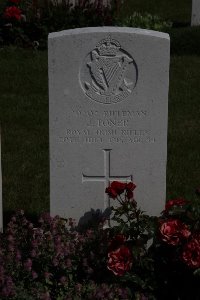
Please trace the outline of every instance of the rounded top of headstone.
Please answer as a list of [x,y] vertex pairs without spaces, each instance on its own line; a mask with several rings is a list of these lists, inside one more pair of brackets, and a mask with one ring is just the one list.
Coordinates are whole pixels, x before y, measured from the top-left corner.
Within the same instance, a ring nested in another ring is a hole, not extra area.
[[49,39],[63,37],[63,36],[74,35],[82,34],[95,33],[121,33],[127,33],[139,35],[143,35],[165,39],[170,40],[169,34],[157,31],[150,30],[137,28],[127,27],[114,27],[105,26],[101,27],[92,27],[80,28],[65,30],[58,32],[54,32],[50,33],[48,37]]

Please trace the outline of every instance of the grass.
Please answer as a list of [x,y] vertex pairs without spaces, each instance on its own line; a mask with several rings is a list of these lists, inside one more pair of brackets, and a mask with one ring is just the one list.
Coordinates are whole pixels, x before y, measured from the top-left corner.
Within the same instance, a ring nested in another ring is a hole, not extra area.
[[167,180],[167,194],[168,198],[181,196],[190,199],[194,198],[194,191],[196,187],[200,186],[200,138],[199,134],[200,130],[200,108],[199,93],[200,89],[199,85],[200,75],[200,56],[194,56],[176,56],[172,57],[171,62],[170,90],[169,105],[169,118],[168,141],[168,157]]
[[143,13],[143,12],[147,12],[153,14],[158,15],[164,19],[173,21],[173,22],[181,24],[182,23],[190,23],[192,6],[192,0],[125,0],[124,3],[123,13],[126,14],[135,11]]
[[3,189],[4,211],[7,212],[14,210],[16,206],[24,209],[30,213],[38,213],[49,208],[49,177],[48,134],[48,94],[47,71],[47,52],[37,52],[12,49],[2,50],[0,54],[0,69],[4,75],[1,80],[0,89],[1,96],[0,101],[0,115],[2,130],[2,149]]
[[[18,207],[22,208],[32,215],[36,215],[45,210],[49,210],[49,153],[48,120],[48,87],[47,64],[47,51],[38,52],[13,48],[0,49],[0,69],[2,74],[0,84],[0,116],[2,131],[2,157],[3,179],[3,194],[5,221],[10,213]],[[167,198],[180,197],[191,199],[195,197],[194,190],[200,186],[200,109],[200,85],[200,28],[183,27],[185,28],[173,28],[171,32],[172,45],[171,50],[172,55],[171,59],[170,78],[169,109],[168,148],[167,183]],[[159,0],[159,6],[157,0],[136,0],[131,2],[138,10],[151,12],[179,22],[187,23],[190,17],[190,1],[168,0]],[[178,4],[181,9],[177,10]]]
[[189,27],[177,28],[173,28],[170,33],[171,39],[171,54],[174,55],[178,56],[191,55],[199,56],[200,54],[200,28],[199,26],[197,27]]

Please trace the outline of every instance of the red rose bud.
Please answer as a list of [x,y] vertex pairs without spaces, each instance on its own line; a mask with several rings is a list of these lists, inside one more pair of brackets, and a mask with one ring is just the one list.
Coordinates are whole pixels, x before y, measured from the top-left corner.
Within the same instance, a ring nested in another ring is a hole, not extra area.
[[128,190],[126,194],[126,195],[129,200],[133,198],[133,192],[129,190]]
[[133,198],[133,191],[136,187],[136,185],[132,182],[130,182],[126,184],[126,196],[128,199],[129,200]]
[[132,254],[129,248],[123,245],[114,251],[109,252],[108,255],[108,261],[107,268],[111,271],[116,275],[118,276],[122,276],[127,272],[131,270],[132,264]]
[[118,195],[122,194],[125,190],[126,186],[126,183],[119,182],[115,181],[114,180],[111,184],[111,188],[115,190]]
[[160,230],[161,238],[162,240],[170,245],[177,245],[182,241],[180,240],[185,239],[189,237],[191,233],[186,225],[179,220],[168,220],[168,221],[161,223]]
[[124,192],[126,187],[126,183],[116,182],[118,181],[113,181],[108,188],[107,187],[105,191],[109,196],[110,197],[114,199],[119,195],[123,193]]
[[183,261],[191,268],[196,269],[200,268],[200,234],[197,234],[192,237],[192,238],[185,246],[182,255]]
[[129,191],[133,191],[136,187],[136,185],[132,182],[130,182],[126,184],[126,190]]
[[22,17],[21,12],[21,10],[15,6],[9,6],[11,7],[7,7],[4,13],[4,18],[9,19],[14,19],[18,21],[20,21]]
[[110,187],[109,187],[107,188],[106,188],[105,192],[110,196],[108,197],[115,199],[117,196],[118,195],[116,191]]
[[167,202],[165,206],[165,210],[167,211],[174,207],[179,206],[183,206],[188,202],[184,199],[180,198],[172,200],[171,200]]

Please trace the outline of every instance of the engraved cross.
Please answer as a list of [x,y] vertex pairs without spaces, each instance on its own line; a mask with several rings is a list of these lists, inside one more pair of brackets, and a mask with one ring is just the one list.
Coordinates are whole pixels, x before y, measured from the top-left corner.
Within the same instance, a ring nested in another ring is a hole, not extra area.
[[[118,181],[125,181],[130,180],[128,181],[133,181],[133,177],[132,175],[122,176],[111,176],[110,171],[110,155],[111,149],[105,149],[103,150],[104,154],[104,175],[102,176],[90,176],[83,174],[82,175],[82,183],[87,182],[104,182],[104,190],[109,186],[110,182],[117,180]],[[110,205],[109,196],[104,192],[104,209],[106,209],[110,207]]]

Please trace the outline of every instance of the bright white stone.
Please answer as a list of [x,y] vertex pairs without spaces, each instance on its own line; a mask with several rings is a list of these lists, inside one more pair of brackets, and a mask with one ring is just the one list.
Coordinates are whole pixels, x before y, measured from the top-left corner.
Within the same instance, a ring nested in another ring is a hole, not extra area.
[[135,191],[135,197],[142,209],[153,215],[158,215],[164,208],[166,193],[167,128],[170,45],[169,36],[164,33],[138,29],[113,27],[103,27],[99,28],[87,28],[63,31],[49,34],[49,86],[50,108],[50,187],[51,211],[53,215],[58,214],[64,217],[72,217],[78,220],[86,213],[86,218],[91,210],[103,210],[110,206],[109,200],[104,192],[110,181],[116,180],[127,181],[133,180],[137,187]]
[[196,26],[200,25],[200,0],[193,0],[192,3],[192,17],[191,24],[192,26]]

